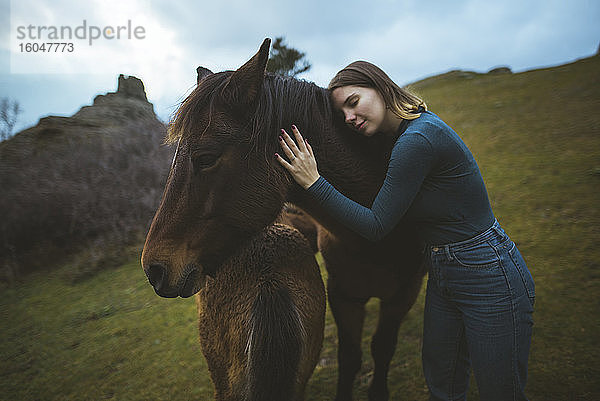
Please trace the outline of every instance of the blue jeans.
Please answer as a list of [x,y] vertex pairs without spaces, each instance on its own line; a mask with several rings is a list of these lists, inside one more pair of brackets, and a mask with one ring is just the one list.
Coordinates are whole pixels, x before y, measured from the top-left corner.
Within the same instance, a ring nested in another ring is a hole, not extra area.
[[426,247],[426,262],[429,268],[424,320],[424,335],[422,352],[424,373],[430,392],[430,400],[466,400],[471,366],[478,386],[481,401],[527,400],[524,392],[527,376],[527,368],[533,322],[532,317],[535,295],[534,282],[519,251],[496,220],[488,230],[468,240],[451,244]]

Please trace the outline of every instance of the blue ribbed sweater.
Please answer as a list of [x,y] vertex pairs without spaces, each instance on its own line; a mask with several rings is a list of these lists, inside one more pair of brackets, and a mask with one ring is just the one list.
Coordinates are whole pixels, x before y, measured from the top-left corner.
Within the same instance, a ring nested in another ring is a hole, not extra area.
[[401,133],[393,147],[385,180],[370,208],[350,200],[334,188],[325,178],[321,177],[307,189],[329,213],[355,232],[372,241],[380,240],[392,230],[403,216],[415,224],[421,241],[426,244],[445,244],[464,240],[484,231],[493,224],[494,218],[483,179],[474,157],[459,136],[434,113],[427,111],[414,120],[404,120],[399,129]]

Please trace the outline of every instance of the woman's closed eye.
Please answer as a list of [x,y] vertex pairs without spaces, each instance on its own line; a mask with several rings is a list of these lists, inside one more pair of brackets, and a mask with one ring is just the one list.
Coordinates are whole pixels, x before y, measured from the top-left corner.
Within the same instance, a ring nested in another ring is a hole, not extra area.
[[345,104],[349,106],[350,107],[354,107],[357,105],[359,98],[356,94],[352,94],[354,95],[349,96],[345,102]]

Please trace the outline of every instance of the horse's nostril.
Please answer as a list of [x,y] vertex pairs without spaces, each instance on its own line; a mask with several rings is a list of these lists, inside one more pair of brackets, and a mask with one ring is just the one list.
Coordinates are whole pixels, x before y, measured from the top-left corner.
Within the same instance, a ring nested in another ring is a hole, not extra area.
[[163,285],[165,276],[165,272],[166,270],[163,265],[159,264],[151,264],[148,268],[146,274],[150,283],[157,291],[161,289]]
[[194,295],[196,287],[195,287],[199,272],[197,268],[193,268],[189,273],[186,278],[181,289],[180,296],[184,298],[190,297],[190,296]]

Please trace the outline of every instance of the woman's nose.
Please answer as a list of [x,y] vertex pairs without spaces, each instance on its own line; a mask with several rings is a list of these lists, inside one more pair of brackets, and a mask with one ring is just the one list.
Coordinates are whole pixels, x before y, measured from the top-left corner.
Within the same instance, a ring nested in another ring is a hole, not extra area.
[[347,112],[345,115],[345,121],[346,123],[350,123],[355,120],[356,116],[352,113]]

